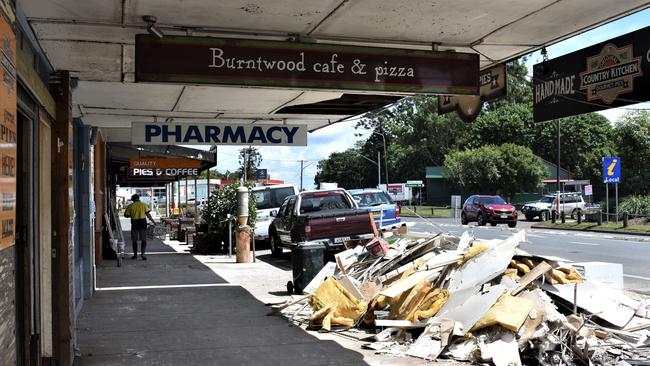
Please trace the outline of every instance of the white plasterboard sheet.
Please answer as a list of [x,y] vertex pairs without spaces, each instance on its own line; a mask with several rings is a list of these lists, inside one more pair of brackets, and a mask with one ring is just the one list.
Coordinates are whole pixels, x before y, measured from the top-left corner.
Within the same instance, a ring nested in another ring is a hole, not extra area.
[[520,231],[493,246],[488,250],[472,258],[455,271],[450,280],[448,288],[450,292],[454,292],[484,284],[494,278],[503,273],[508,266],[513,256],[516,248],[520,242],[525,241],[525,231]]
[[309,283],[303,291],[305,293],[314,293],[320,286],[324,281],[326,277],[334,275],[336,268],[336,264],[333,262],[328,262],[314,278]]
[[[633,317],[638,306],[638,302],[628,297],[621,292],[608,286],[595,282],[585,280],[585,282],[578,284],[577,295],[577,306],[618,327],[624,327]],[[541,287],[550,294],[557,296],[572,304],[574,301],[574,290],[575,284],[563,284],[553,285],[546,283]]]
[[463,334],[466,334],[476,323],[494,304],[507,288],[503,285],[494,285],[486,293],[478,293],[479,289],[477,287],[451,293],[449,299],[432,320],[441,319],[451,319],[462,323],[462,328]]

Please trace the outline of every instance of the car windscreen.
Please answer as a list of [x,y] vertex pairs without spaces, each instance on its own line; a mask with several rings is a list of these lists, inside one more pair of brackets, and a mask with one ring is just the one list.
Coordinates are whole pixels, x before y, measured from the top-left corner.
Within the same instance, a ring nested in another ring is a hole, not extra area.
[[257,209],[267,209],[276,208],[280,207],[285,198],[291,195],[295,194],[293,187],[284,187],[280,188],[271,188],[258,191],[253,191],[256,201],[256,205]]
[[539,202],[546,203],[552,203],[554,202],[556,198],[555,197],[545,196],[539,200]]
[[383,192],[360,192],[362,193],[353,194],[353,196],[358,203],[360,207],[365,207],[378,206],[384,204],[393,204],[392,199],[388,195]]
[[300,207],[300,213],[314,212],[337,209],[344,209],[353,208],[342,192],[318,192],[316,193],[310,193],[302,195],[302,199]]
[[485,204],[508,204],[500,197],[480,197],[479,199],[480,203]]

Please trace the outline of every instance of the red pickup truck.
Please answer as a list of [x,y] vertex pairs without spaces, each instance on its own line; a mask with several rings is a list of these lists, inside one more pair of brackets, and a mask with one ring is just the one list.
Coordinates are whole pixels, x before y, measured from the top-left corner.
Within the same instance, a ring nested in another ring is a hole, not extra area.
[[343,189],[335,189],[331,190],[305,191],[295,195],[286,197],[278,211],[272,211],[271,215],[275,217],[269,228],[269,237],[273,256],[280,256],[283,247],[291,248],[301,242],[312,241],[322,242],[326,247],[326,251],[331,252],[343,250],[345,241],[359,239],[368,239],[373,237],[372,218],[368,210],[359,208],[351,196]]

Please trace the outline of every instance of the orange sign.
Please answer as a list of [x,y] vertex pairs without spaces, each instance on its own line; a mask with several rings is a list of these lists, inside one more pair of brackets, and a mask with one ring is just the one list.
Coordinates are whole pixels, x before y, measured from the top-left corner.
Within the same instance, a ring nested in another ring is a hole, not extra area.
[[2,206],[0,210],[0,223],[1,227],[0,244],[0,251],[15,244],[16,181],[17,134],[16,117],[16,105],[17,101],[16,94],[16,41],[13,29],[0,11],[0,123],[0,157],[2,164],[0,172],[0,192],[2,199]]
[[158,169],[175,168],[179,169],[182,168],[197,169],[201,167],[201,162],[198,160],[183,158],[136,158],[130,159],[130,168],[133,169],[139,168],[144,169]]

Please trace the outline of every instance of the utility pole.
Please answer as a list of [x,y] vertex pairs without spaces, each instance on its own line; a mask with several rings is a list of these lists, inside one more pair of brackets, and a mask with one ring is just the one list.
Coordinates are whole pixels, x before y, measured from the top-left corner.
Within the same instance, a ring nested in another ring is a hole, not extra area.
[[248,152],[249,154],[248,148],[245,148],[244,151],[243,173],[244,181],[244,185],[247,181],[247,175],[248,161],[247,163],[248,157]]
[[300,191],[304,190],[303,189],[303,169],[304,160],[300,160]]
[[377,185],[378,189],[381,184],[381,161],[380,152],[378,151],[377,153],[378,157],[377,157],[378,175],[378,187]]

